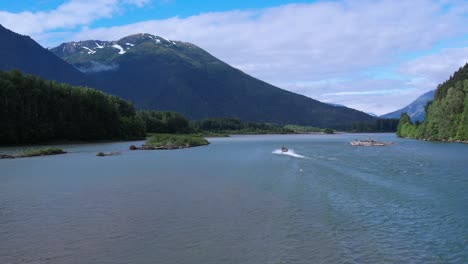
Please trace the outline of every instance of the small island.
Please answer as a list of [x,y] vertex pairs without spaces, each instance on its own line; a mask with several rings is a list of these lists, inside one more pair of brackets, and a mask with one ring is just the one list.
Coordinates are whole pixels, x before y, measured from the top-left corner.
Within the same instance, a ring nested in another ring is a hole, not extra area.
[[19,154],[13,155],[0,154],[0,159],[13,159],[18,158],[35,157],[39,156],[56,155],[68,153],[63,150],[59,148],[55,148],[47,147],[49,148],[45,148],[37,149],[27,150]]
[[130,150],[162,150],[181,149],[200,146],[207,145],[210,143],[206,139],[202,137],[197,135],[187,134],[152,134],[148,139],[141,147],[137,147],[133,145],[130,146]]

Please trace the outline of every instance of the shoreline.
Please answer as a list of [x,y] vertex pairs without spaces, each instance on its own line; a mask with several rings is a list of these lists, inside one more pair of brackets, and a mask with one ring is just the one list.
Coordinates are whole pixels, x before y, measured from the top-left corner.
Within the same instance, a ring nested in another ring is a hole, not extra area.
[[42,156],[46,156],[57,155],[66,154],[67,152],[59,148],[53,148],[47,147],[49,148],[45,148],[28,150],[15,154],[12,155],[8,154],[0,154],[0,159],[10,159],[25,158]]
[[124,140],[102,140],[80,141],[56,141],[46,142],[34,143],[20,144],[16,144],[0,145],[0,148],[7,148],[26,147],[24,148],[31,147],[51,146],[70,145],[75,145],[96,144],[115,143],[122,142],[120,143],[128,142],[143,141],[147,139],[145,137],[144,139]]
[[[121,140],[103,140],[81,141],[56,141],[36,143],[26,144],[16,144],[0,145],[0,149],[5,148],[19,148],[23,147],[25,148],[32,147],[30,148],[39,147],[69,145],[78,145],[95,144],[118,143],[133,142],[144,141],[149,138],[143,138],[145,139]],[[355,134],[396,134],[393,132],[348,132],[338,131],[331,134],[327,134],[323,132],[315,132],[293,133],[260,133],[232,134],[228,134],[221,136],[217,136],[203,135],[200,137],[207,138],[220,138],[234,136],[263,136],[274,135],[278,136],[285,135],[332,135]],[[425,141],[437,141],[439,140],[423,140]],[[468,141],[464,142],[458,142],[461,143],[468,143]],[[407,138],[410,139],[414,139],[416,138]],[[418,140],[422,140],[424,139],[416,139]],[[450,142],[455,142],[453,141],[447,141]]]
[[436,142],[451,143],[455,143],[468,144],[468,140],[455,140],[433,139],[420,138],[402,137],[398,137],[400,138],[416,140],[430,142]]

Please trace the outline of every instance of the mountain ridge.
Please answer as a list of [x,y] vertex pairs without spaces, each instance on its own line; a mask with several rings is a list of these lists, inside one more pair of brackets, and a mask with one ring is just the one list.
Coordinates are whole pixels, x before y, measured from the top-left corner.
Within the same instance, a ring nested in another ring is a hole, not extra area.
[[48,80],[54,80],[60,82],[64,82],[75,85],[80,85],[91,84],[90,80],[87,80],[86,76],[71,65],[53,54],[28,36],[24,36],[16,33],[0,25],[0,59],[0,70],[7,71],[15,69],[21,70],[22,72],[36,75]]
[[0,32],[0,47],[3,54],[0,69],[6,71],[15,69],[47,79],[77,85],[93,87],[131,101],[140,109],[176,111],[192,119],[201,119],[215,117],[235,117],[248,122],[264,122],[282,124],[294,124],[333,128],[342,130],[351,129],[354,122],[372,122],[378,119],[358,110],[342,107],[334,107],[305,96],[281,89],[249,75],[225,63],[194,44],[166,39],[162,37],[142,33],[130,35],[115,41],[107,41],[93,40],[63,43],[55,48],[45,49],[29,37],[23,36],[1,27]]
[[167,110],[178,111],[192,119],[200,119],[212,117],[238,117],[244,121],[267,122],[283,124],[291,123],[341,129],[350,128],[353,122],[375,120],[375,118],[361,111],[344,107],[331,106],[308,97],[279,88],[251,76],[225,63],[194,44],[171,40],[145,33],[140,33],[124,37],[115,41],[105,41],[93,40],[64,43],[49,50],[88,75],[100,89],[130,100],[138,107],[144,109]]
[[408,105],[402,108],[397,110],[380,116],[382,118],[400,118],[401,114],[403,113],[407,113],[411,120],[414,121],[418,121],[422,122],[424,120],[425,116],[425,108],[428,103],[434,99],[435,90],[431,90],[431,91],[425,93],[420,96]]

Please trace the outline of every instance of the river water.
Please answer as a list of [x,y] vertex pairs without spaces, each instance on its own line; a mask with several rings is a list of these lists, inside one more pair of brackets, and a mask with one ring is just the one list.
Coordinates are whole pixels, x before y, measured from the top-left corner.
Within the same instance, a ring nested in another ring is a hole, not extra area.
[[[127,146],[143,142],[126,142],[61,146],[70,153],[64,155],[6,160],[0,160],[0,263],[194,263],[213,264],[236,263],[268,264],[285,263],[468,263],[468,145],[453,143],[439,143],[400,139],[391,134],[339,134],[335,135],[299,135],[243,136],[210,139],[210,146],[171,151],[129,151]],[[346,143],[356,138],[363,139],[372,136],[375,140],[394,141],[394,145],[383,147],[352,147]],[[94,155],[99,152],[121,151],[121,155],[100,158]],[[281,153],[281,146],[288,146],[292,151],[289,156]],[[0,153],[12,153],[19,149],[1,148]]]

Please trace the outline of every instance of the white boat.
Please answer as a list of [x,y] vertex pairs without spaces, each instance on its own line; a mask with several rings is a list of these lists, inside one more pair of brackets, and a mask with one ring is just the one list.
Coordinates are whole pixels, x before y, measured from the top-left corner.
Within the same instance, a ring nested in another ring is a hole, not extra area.
[[349,144],[353,146],[387,146],[393,144],[392,142],[380,142],[370,139],[366,139],[368,140],[359,140],[351,141]]

